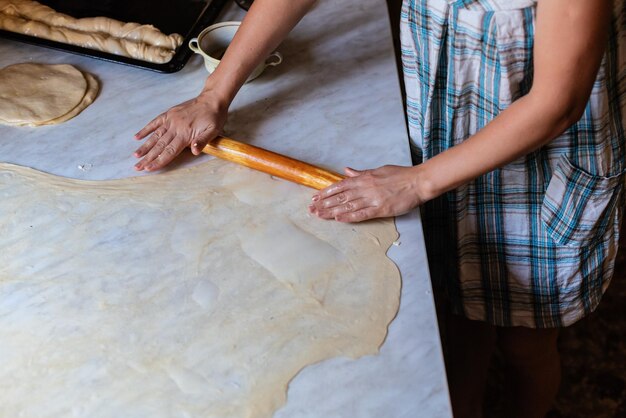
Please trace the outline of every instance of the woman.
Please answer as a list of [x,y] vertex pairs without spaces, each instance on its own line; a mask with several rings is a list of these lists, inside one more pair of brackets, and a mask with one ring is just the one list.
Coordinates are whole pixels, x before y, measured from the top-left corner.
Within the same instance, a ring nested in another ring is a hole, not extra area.
[[[559,327],[568,326],[595,309],[611,278],[618,241],[625,153],[620,100],[623,91],[620,61],[626,52],[618,41],[626,31],[621,0],[587,0],[406,0],[402,12],[401,34],[410,136],[419,165],[412,167],[387,166],[365,171],[345,169],[349,178],[315,194],[309,210],[321,218],[349,222],[398,215],[422,205],[425,234],[434,286],[444,294],[451,312],[447,330],[451,349],[446,362],[455,417],[481,417],[482,401],[489,360],[495,344],[499,344],[508,363],[512,388],[507,417],[544,417],[556,394],[561,374],[556,342]],[[199,97],[175,107],[153,120],[137,134],[137,139],[149,138],[137,151],[137,170],[160,170],[188,145],[195,155],[222,130],[231,101],[253,68],[273,50],[311,6],[311,0],[257,0],[216,72],[209,77]]]

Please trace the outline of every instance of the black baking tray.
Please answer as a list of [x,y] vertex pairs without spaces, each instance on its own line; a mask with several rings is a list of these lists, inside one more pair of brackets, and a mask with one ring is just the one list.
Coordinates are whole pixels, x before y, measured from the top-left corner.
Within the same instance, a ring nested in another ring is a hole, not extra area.
[[48,5],[57,11],[78,18],[104,16],[126,22],[135,22],[143,24],[151,24],[166,34],[177,33],[181,34],[184,38],[182,45],[177,49],[173,58],[167,63],[158,64],[99,51],[8,31],[0,30],[0,36],[10,39],[105,60],[147,69],[165,73],[171,73],[181,70],[185,65],[193,53],[188,46],[189,40],[195,37],[206,27],[214,23],[223,7],[230,0],[101,0],[97,1],[89,0],[37,0],[43,4]]

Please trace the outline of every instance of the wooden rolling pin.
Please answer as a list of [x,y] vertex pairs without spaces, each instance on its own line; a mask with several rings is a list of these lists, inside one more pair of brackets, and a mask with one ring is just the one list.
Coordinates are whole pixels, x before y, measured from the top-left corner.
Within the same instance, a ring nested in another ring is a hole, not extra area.
[[286,180],[300,184],[319,190],[327,187],[343,179],[344,176],[286,156],[224,137],[219,137],[209,142],[202,152],[211,155],[249,167]]

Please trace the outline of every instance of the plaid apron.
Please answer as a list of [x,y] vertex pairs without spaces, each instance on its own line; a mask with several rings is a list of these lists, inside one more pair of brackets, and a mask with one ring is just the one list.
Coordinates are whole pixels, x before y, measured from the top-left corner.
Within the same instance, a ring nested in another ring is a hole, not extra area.
[[[610,42],[588,104],[581,120],[561,136],[542,148],[424,205],[423,221],[433,286],[445,294],[453,312],[499,326],[558,327],[570,325],[596,308],[611,279],[617,250],[625,164],[622,101],[626,84],[626,23],[622,0],[617,1]],[[531,88],[533,73],[533,47],[536,7],[536,0],[404,0],[401,18],[402,59],[407,97],[407,113],[412,148],[417,162],[428,159],[470,137]]]

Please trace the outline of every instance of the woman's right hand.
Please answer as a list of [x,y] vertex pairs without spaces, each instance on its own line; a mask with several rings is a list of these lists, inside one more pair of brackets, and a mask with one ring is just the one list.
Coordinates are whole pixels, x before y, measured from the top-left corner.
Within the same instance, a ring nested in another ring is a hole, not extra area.
[[209,90],[205,90],[197,97],[173,107],[155,118],[135,135],[137,141],[149,137],[135,152],[134,156],[141,159],[134,167],[139,171],[145,170],[150,171],[158,170],[164,167],[169,163],[188,146],[194,155],[199,155],[208,142],[221,134],[227,118],[228,104],[227,100],[221,100]]

